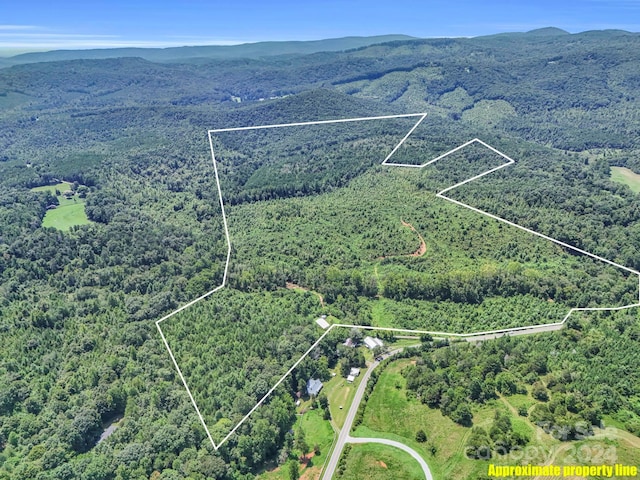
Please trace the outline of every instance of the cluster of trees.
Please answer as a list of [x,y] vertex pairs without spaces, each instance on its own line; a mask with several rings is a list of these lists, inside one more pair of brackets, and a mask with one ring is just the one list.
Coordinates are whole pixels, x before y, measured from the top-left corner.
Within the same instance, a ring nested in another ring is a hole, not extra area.
[[465,447],[465,455],[469,458],[487,460],[491,458],[495,453],[499,455],[507,455],[512,449],[526,445],[530,441],[527,437],[516,431],[514,431],[512,426],[510,416],[503,412],[496,410],[493,422],[488,433],[484,428],[477,426],[472,427],[471,433]]
[[[475,403],[483,403],[499,395],[530,394],[535,401],[530,409],[524,408],[519,412],[561,440],[571,440],[592,434],[592,425],[599,426],[603,415],[612,414],[621,418],[630,432],[638,433],[638,388],[631,385],[637,373],[637,361],[632,354],[638,338],[638,329],[630,314],[592,314],[580,320],[572,320],[567,328],[559,335],[543,335],[527,338],[503,338],[477,346],[453,343],[449,348],[435,348],[427,343],[415,366],[408,366],[403,371],[409,389],[425,404],[432,408],[439,408],[443,413],[462,425],[471,426],[470,407]],[[500,432],[492,428],[488,434],[494,444],[507,448],[522,441],[496,419]],[[488,443],[478,441],[483,436],[476,432],[474,441],[470,443],[479,447]]]

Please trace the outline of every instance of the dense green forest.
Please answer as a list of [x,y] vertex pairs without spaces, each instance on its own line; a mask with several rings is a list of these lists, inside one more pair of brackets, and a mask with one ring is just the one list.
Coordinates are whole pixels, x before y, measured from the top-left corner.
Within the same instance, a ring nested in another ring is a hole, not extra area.
[[[547,30],[529,34],[460,39],[402,40],[345,51],[252,58],[198,59],[156,63],[138,57],[29,63],[0,69],[0,479],[250,479],[270,460],[284,462],[291,451],[294,397],[311,374],[323,375],[349,353],[337,348],[347,331],[334,331],[219,451],[213,451],[153,322],[222,283],[227,246],[207,135],[209,129],[427,111],[427,117],[393,159],[419,165],[477,136],[516,160],[516,164],[449,192],[447,196],[633,268],[640,269],[640,196],[609,178],[609,166],[625,166],[640,174],[639,35],[616,31],[575,34]],[[475,144],[421,170],[379,165],[417,119],[408,119],[212,135],[232,244],[227,288],[162,323],[213,435],[219,440],[321,334],[313,320],[323,312],[345,323],[465,332],[561,320],[570,307],[620,306],[637,300],[637,278],[434,196],[445,187],[504,163],[503,157]],[[534,411],[541,422],[597,422],[607,414],[638,436],[638,310],[616,314],[585,315],[557,334],[434,349],[427,345],[419,364],[405,372],[410,388],[448,415],[464,412],[462,405],[528,386],[547,396]],[[41,225],[56,196],[33,188],[62,182],[82,184],[88,223],[65,230]],[[117,429],[98,444],[101,433],[115,420]],[[296,284],[312,292],[288,291],[287,284]],[[477,374],[486,367],[494,374],[484,381]]]

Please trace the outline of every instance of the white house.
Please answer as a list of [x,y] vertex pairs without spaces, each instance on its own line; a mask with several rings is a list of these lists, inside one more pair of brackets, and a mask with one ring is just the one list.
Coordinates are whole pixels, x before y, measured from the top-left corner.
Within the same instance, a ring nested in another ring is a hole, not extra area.
[[381,339],[368,336],[366,337],[365,337],[363,341],[367,348],[372,349],[378,346],[382,347],[384,345]]

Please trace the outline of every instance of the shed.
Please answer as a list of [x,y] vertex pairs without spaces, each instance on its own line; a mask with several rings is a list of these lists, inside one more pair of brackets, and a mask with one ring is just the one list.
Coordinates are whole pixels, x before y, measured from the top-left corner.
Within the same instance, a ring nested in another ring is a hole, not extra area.
[[381,339],[368,336],[364,338],[364,344],[368,347],[366,348],[372,349],[378,346],[382,347],[384,345]]
[[327,321],[326,319],[326,315],[323,315],[316,319],[316,323],[323,329],[327,329],[330,325]]

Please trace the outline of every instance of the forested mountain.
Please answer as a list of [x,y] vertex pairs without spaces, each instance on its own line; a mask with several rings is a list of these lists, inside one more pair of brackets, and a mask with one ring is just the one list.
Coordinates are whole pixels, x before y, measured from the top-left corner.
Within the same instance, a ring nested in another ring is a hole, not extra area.
[[[451,197],[636,269],[640,268],[640,198],[627,187],[609,180],[609,166],[625,166],[640,174],[640,35],[616,30],[571,34],[551,28],[532,32],[465,39],[404,39],[337,52],[317,51],[317,44],[289,52],[269,44],[268,53],[230,53],[223,58],[168,57],[80,59],[16,65],[0,70],[0,479],[250,479],[268,462],[290,453],[293,396],[318,365],[334,366],[345,353],[335,349],[342,336],[331,337],[220,450],[213,452],[153,322],[221,283],[227,249],[207,133],[208,129],[418,112],[429,114],[396,158],[421,164],[476,136],[516,159],[515,165],[450,192]],[[416,120],[309,130],[213,136],[232,241],[228,291],[167,322],[167,334],[206,408],[205,416],[221,436],[318,335],[312,320],[322,312],[353,324],[374,323],[383,317],[396,326],[471,331],[525,321],[534,324],[558,319],[572,306],[618,306],[637,299],[637,278],[437,199],[434,193],[502,161],[484,150],[464,150],[451,159],[420,171],[392,170],[378,165]],[[597,420],[607,413],[636,435],[640,424],[640,387],[613,367],[605,383],[588,364],[615,360],[637,378],[638,313],[633,309],[598,321],[583,320],[542,348],[536,338],[523,338],[461,353],[500,359],[494,369],[512,369],[520,383],[542,379],[526,375],[536,349],[573,348],[571,359],[560,356],[549,367],[560,403],[576,395]],[[41,226],[44,216],[60,210],[58,193],[31,189],[69,181],[68,201],[83,205],[90,223],[65,230]],[[454,387],[459,403],[468,395],[458,378],[445,378],[452,361],[434,365],[429,351],[407,375],[418,393],[431,376],[437,376],[440,390]],[[411,222],[426,240],[426,255],[410,257],[421,245],[402,221]],[[284,289],[291,282],[323,295],[323,307],[314,295]],[[107,424],[123,418],[110,438],[95,445]],[[619,349],[601,338],[623,335]],[[563,379],[569,370],[583,372],[583,377]],[[272,328],[261,328],[265,318],[272,319]]]
[[242,58],[259,58],[272,56],[293,55],[302,55],[320,52],[340,51],[369,46],[369,45],[402,40],[409,40],[415,38],[405,35],[380,35],[364,37],[348,37],[310,41],[279,41],[248,43],[228,46],[215,45],[209,46],[172,47],[164,48],[120,48],[77,50],[62,50],[22,54],[2,59],[8,64],[17,64],[84,59],[100,59],[130,57],[138,57],[157,62],[183,62],[187,60],[197,62],[209,59]]

